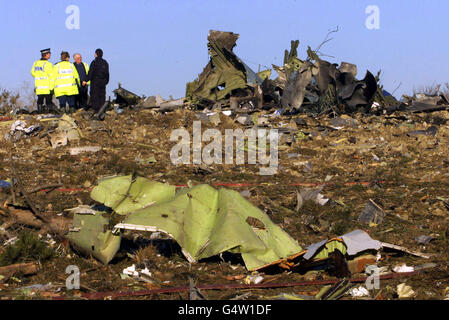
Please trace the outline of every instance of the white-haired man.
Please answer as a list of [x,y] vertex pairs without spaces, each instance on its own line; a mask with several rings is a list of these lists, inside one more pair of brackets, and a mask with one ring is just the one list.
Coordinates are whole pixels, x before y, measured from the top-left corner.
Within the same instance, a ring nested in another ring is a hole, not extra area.
[[78,109],[83,108],[87,109],[88,97],[88,87],[91,81],[87,82],[87,76],[89,72],[89,68],[88,64],[82,61],[82,57],[80,53],[75,53],[73,57],[75,62],[74,61],[74,65],[78,72],[80,79],[79,93],[76,98],[76,106]]

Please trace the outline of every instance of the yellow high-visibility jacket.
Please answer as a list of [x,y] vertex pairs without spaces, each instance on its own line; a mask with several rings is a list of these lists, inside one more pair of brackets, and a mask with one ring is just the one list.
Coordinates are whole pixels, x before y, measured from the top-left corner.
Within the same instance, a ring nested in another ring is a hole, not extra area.
[[54,91],[56,98],[65,95],[69,96],[79,94],[78,87],[80,81],[78,72],[72,63],[68,61],[62,61],[54,65],[51,81],[51,87]]
[[[87,63],[83,62],[81,63],[84,65],[86,73],[87,76],[89,72],[89,65]],[[88,87],[91,83],[91,81],[88,81],[87,84]],[[75,62],[73,64],[75,67]]]
[[50,94],[51,90],[51,78],[53,70],[53,64],[47,60],[41,59],[42,60],[35,61],[33,65],[31,70],[31,74],[35,80],[35,91],[37,95],[45,95]]

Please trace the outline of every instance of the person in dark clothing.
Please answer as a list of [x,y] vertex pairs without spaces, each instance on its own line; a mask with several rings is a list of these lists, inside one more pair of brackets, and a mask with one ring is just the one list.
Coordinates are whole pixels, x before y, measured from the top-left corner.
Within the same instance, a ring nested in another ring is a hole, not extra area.
[[[79,93],[76,97],[76,108],[79,109],[83,108],[85,109],[87,108],[88,98],[88,89],[89,83],[87,82],[87,78],[88,70],[89,72],[89,67],[86,63],[82,61],[82,57],[80,53],[75,53],[73,57],[75,61],[74,64],[78,72],[80,79],[80,84],[78,88]],[[86,81],[87,83],[83,86],[83,81]]]
[[95,51],[95,60],[91,63],[87,77],[86,81],[83,81],[82,84],[86,85],[88,81],[91,81],[90,97],[91,97],[90,103],[94,110],[98,112],[104,104],[106,100],[106,86],[109,82],[109,66],[106,60],[103,59],[103,52],[100,48]]

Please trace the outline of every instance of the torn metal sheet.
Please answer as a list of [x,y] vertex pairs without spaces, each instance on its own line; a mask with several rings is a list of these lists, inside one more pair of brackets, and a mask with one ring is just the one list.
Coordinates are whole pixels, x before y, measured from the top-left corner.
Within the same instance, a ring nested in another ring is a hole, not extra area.
[[233,91],[239,89],[245,89],[249,87],[253,87],[257,84],[260,85],[264,82],[260,77],[239,58],[231,51],[235,46],[239,35],[231,32],[225,32],[210,30],[208,37],[208,45],[210,58],[209,62],[197,79],[187,84],[186,94],[186,98],[190,99],[201,98],[215,101],[228,98]]
[[308,251],[303,255],[304,259],[308,260],[312,258],[317,259],[327,258],[328,254],[332,252],[336,249],[345,254],[352,256],[364,251],[369,250],[378,250],[382,247],[381,242],[374,240],[365,232],[361,230],[355,230],[351,232],[344,235],[339,238],[328,240],[327,239],[311,245],[305,249]]
[[295,73],[293,79],[287,82],[286,88],[281,100],[282,108],[290,108],[299,109],[303,103],[306,92],[306,88],[312,80],[312,75],[311,64],[308,62],[304,63],[299,71]]
[[170,200],[175,196],[175,186],[173,186],[153,181],[140,177],[133,179],[132,175],[123,176],[107,178],[100,180],[99,184],[91,192],[91,198],[111,208],[118,214],[127,214],[136,210],[147,207],[155,203]]
[[401,251],[409,254],[427,259],[428,259],[432,256],[418,252],[415,252],[408,249],[404,247],[396,245],[383,242],[381,244],[383,248],[387,248],[389,249]]
[[278,226],[272,223],[268,216],[250,203],[235,191],[224,189],[217,190],[207,185],[200,185],[189,189],[180,191],[172,201],[157,204],[145,209],[134,212],[125,219],[122,224],[116,225],[116,228],[163,232],[176,240],[180,245],[184,254],[189,261],[193,262],[228,251],[241,254],[246,266],[250,270],[254,270],[263,265],[298,252],[302,250],[300,246]]
[[112,92],[116,95],[115,103],[122,105],[137,105],[142,99],[141,97],[121,87],[119,83],[119,87]]
[[201,185],[188,189],[182,189],[174,196],[174,187],[141,178],[133,180],[131,176],[109,178],[103,180],[92,191],[92,198],[104,204],[120,214],[128,216],[121,223],[116,225],[114,229],[124,229],[166,233],[179,243],[186,258],[192,262],[219,254],[226,251],[241,254],[247,268],[252,270],[303,250],[296,241],[270,220],[266,214],[249,202],[236,191],[225,189],[218,190],[208,185]]
[[[307,51],[308,56],[308,60],[302,61],[296,58],[299,62],[299,64],[290,65],[288,51],[286,51],[286,57],[283,67],[273,66],[279,77],[271,82],[283,90],[281,102],[285,112],[291,112],[293,109],[298,110],[305,108],[315,112],[321,112],[328,108],[342,108],[341,112],[354,112],[363,107],[367,112],[371,107],[379,87],[376,78],[368,71],[363,81],[355,78],[357,74],[357,66],[343,61],[340,67],[327,61],[320,59],[316,53],[309,47]],[[297,53],[296,51],[298,42],[292,42],[292,56],[296,57]]]
[[74,214],[72,225],[73,225],[67,237],[74,248],[87,255],[91,255],[100,261],[105,264],[109,263],[117,253],[120,247],[121,237],[112,234],[112,231],[106,229],[109,223],[109,218],[103,217],[102,212],[97,212],[94,214]]
[[306,248],[307,252],[303,255],[304,259],[308,260],[312,258],[314,254],[328,242],[328,238],[317,243],[311,245]]
[[355,78],[358,72],[357,67],[355,64],[348,63],[346,62],[342,62],[338,70],[342,73],[348,73],[352,75]]
[[415,101],[413,101],[412,104],[407,110],[411,112],[430,112],[444,110],[449,108],[449,106],[445,105],[441,105],[431,104]]
[[379,250],[382,246],[381,242],[377,240],[372,239],[367,233],[361,230],[356,230],[341,236],[341,237],[347,247],[347,255],[355,255],[361,252],[368,250]]

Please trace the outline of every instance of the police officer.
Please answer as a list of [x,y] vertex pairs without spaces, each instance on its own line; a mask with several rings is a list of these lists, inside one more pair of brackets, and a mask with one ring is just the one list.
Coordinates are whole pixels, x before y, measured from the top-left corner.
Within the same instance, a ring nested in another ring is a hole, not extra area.
[[69,62],[70,56],[68,52],[63,51],[61,54],[61,61],[55,64],[53,69],[51,85],[54,90],[55,95],[59,102],[59,107],[64,112],[68,103],[70,113],[75,111],[75,97],[79,94],[78,87],[80,83],[79,75],[77,70],[72,63]]
[[[86,109],[88,101],[88,86],[90,85],[90,81],[87,80],[87,76],[89,71],[89,67],[87,63],[83,62],[81,54],[77,53],[75,53],[73,57],[75,62],[74,61],[74,65],[78,72],[80,79],[81,84],[79,88],[79,93],[77,97],[76,98],[76,106],[78,109],[82,108]],[[87,81],[87,82],[83,85],[83,81]]]
[[37,96],[37,108],[38,114],[42,112],[46,109],[52,107],[51,77],[53,70],[53,64],[48,61],[51,56],[51,52],[50,48],[41,50],[41,59],[34,62],[31,70],[31,74],[35,80],[35,92]]

